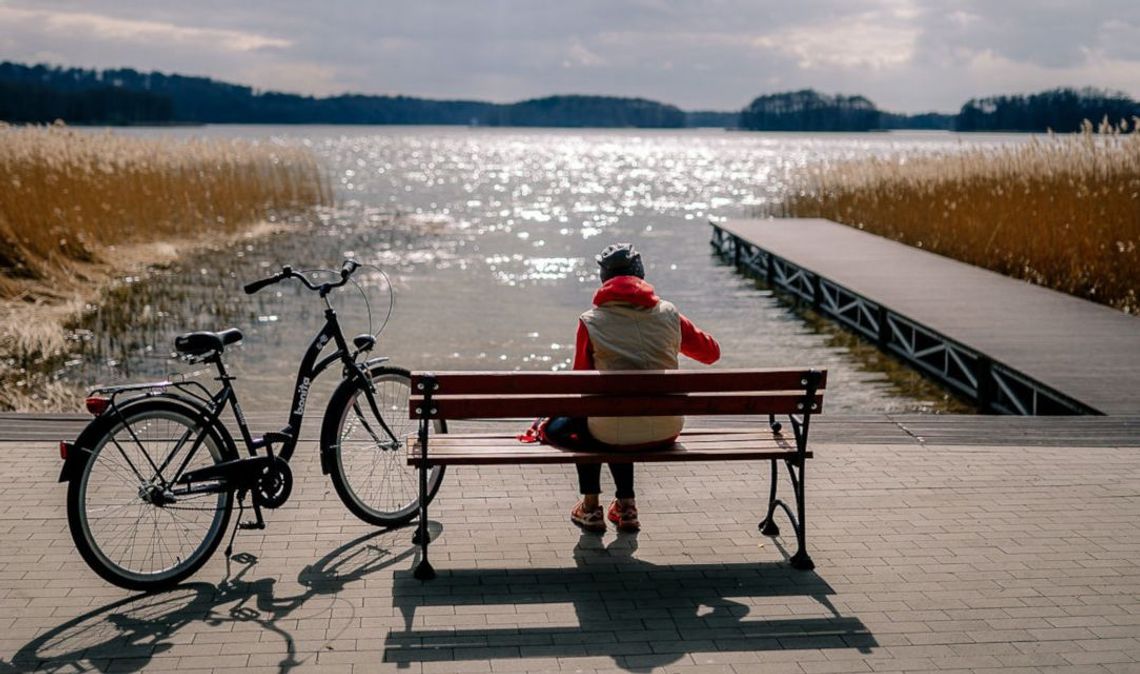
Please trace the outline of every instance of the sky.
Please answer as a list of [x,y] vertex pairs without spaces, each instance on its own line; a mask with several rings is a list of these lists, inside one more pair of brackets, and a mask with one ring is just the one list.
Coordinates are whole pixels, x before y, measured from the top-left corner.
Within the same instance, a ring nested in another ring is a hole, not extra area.
[[350,92],[509,102],[554,94],[589,94],[645,97],[693,110],[738,110],[760,94],[807,88],[833,93],[866,95],[882,109],[900,112],[955,111],[969,98],[1005,93],[1026,93],[1061,86],[1089,86],[1120,90],[1140,100],[1140,0],[863,0],[188,0],[0,0],[0,60],[94,68],[122,67],[206,76],[265,89],[319,95]]

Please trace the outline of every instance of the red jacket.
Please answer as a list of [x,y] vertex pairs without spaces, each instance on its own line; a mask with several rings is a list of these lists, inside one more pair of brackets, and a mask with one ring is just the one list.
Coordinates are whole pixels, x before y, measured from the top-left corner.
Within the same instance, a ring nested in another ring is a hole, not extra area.
[[[656,306],[660,299],[656,294],[652,285],[636,276],[623,275],[612,278],[604,283],[595,293],[593,300],[595,306],[617,301],[650,308]],[[682,315],[680,317],[681,338],[680,353],[705,364],[712,364],[720,358],[720,346],[714,338],[695,326],[689,319]],[[579,321],[576,338],[575,355],[573,365],[574,370],[596,370],[589,334],[585,324]]]

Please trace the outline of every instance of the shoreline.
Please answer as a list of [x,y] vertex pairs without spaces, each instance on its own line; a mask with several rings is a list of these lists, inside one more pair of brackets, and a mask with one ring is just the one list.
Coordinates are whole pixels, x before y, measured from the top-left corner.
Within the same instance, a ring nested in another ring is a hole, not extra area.
[[220,236],[215,232],[203,232],[200,236],[142,243],[110,245],[104,249],[103,262],[87,263],[82,266],[82,280],[64,288],[52,287],[51,279],[28,284],[17,297],[0,300],[0,412],[63,412],[82,411],[83,388],[60,381],[57,373],[72,354],[70,346],[76,338],[71,325],[126,276],[145,276],[200,252],[293,230],[298,224],[260,220],[241,230]]

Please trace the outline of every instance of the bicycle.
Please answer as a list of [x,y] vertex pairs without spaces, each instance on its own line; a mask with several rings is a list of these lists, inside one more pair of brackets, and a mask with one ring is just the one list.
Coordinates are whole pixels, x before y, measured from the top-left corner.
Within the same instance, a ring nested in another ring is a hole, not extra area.
[[[214,365],[220,386],[215,393],[195,380],[165,381],[96,388],[85,401],[94,418],[74,442],[59,443],[64,465],[58,481],[68,482],[67,515],[72,538],[83,560],[102,578],[125,589],[151,591],[170,588],[197,571],[213,554],[227,531],[236,499],[239,514],[225,552],[229,558],[238,529],[265,529],[262,510],[282,507],[292,492],[293,477],[288,463],[296,448],[312,382],[334,363],[343,365],[342,380],[326,405],[320,436],[320,465],[349,511],[367,523],[391,528],[407,523],[420,511],[418,473],[407,466],[404,449],[414,427],[409,418],[410,375],[407,370],[384,364],[390,359],[382,356],[360,361],[376,346],[377,334],[357,335],[349,346],[327,295],[348,283],[360,264],[350,259],[343,263],[337,281],[317,284],[287,265],[278,273],[243,286],[248,295],[288,279],[297,279],[325,303],[325,322],[301,358],[286,427],[253,437],[222,357],[226,347],[243,338],[240,329],[182,334],[175,339],[175,349],[187,361]],[[434,498],[445,472],[441,466],[426,476],[427,502]],[[231,432],[221,417],[230,406],[247,456],[242,456]],[[248,495],[256,519],[242,522]],[[336,350],[322,357],[330,342]]]

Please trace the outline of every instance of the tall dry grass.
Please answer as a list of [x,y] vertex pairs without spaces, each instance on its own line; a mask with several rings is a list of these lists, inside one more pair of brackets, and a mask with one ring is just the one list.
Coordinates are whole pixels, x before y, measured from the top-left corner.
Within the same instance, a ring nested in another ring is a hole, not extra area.
[[1083,134],[1035,138],[1025,144],[924,155],[904,155],[814,166],[776,210],[778,215],[827,218],[959,260],[1134,313],[1140,313],[1140,135],[1136,119],[1132,130],[1102,126],[1096,134],[1087,122]]
[[76,276],[82,276],[89,264],[108,260],[114,246],[233,233],[274,213],[329,203],[329,188],[312,155],[302,149],[241,141],[173,140],[76,131],[62,126],[34,127],[0,126],[0,298],[31,291],[49,293]]
[[66,324],[116,271],[138,270],[150,264],[170,262],[189,247],[229,240],[263,228],[260,223],[331,202],[331,191],[313,156],[304,149],[244,141],[148,139],[69,129],[65,127],[13,127],[0,124],[0,409],[73,409],[77,403],[76,393],[52,374],[73,349]]

